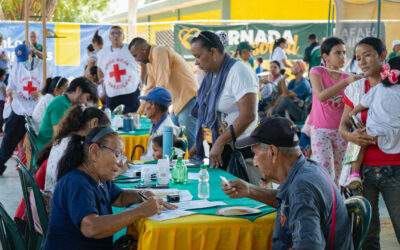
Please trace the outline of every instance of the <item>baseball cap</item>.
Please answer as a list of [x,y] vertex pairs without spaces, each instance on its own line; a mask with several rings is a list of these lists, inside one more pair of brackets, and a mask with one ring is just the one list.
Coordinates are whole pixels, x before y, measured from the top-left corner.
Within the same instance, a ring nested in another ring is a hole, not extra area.
[[160,87],[155,87],[151,89],[151,91],[146,95],[148,96],[139,96],[138,99],[146,100],[150,100],[154,102],[164,106],[168,106],[171,104],[172,98],[171,94],[170,93],[166,88]]
[[15,53],[17,58],[17,62],[22,62],[28,60],[30,51],[30,48],[25,44],[19,44],[15,49]]
[[400,40],[394,40],[392,44],[392,47],[395,47],[396,45],[400,45]]
[[250,42],[240,42],[237,48],[240,52],[241,51],[245,49],[251,50],[255,50],[254,49],[249,43]]
[[300,140],[297,134],[298,130],[296,126],[292,121],[287,118],[274,116],[264,118],[248,137],[237,141],[235,144],[237,148],[242,148],[262,143],[269,145],[274,145],[278,147],[293,147],[298,145]]

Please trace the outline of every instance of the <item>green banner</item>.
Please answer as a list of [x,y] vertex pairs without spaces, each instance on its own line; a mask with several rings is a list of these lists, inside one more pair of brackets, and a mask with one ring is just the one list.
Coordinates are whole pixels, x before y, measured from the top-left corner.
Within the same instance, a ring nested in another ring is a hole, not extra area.
[[314,33],[322,40],[322,38],[326,33],[326,24],[312,24],[280,25],[276,25],[257,23],[244,25],[207,26],[199,25],[177,24],[174,27],[174,44],[175,51],[184,57],[188,61],[193,61],[194,59],[190,50],[190,41],[197,33],[206,30],[215,32],[218,31],[225,31],[228,36],[228,41],[224,48],[226,52],[236,51],[237,45],[243,41],[247,41],[255,48],[253,52],[253,57],[262,57],[268,60],[273,47],[274,40],[282,37],[286,38],[288,42],[288,46],[285,51],[289,59],[302,59],[304,55],[304,50],[309,46],[307,39],[309,34]]

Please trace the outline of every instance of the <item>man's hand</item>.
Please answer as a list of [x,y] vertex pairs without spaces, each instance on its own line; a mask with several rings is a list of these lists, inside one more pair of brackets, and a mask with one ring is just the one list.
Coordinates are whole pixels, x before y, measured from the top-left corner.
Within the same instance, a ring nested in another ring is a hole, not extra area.
[[227,195],[231,198],[239,198],[248,197],[250,194],[250,190],[251,186],[246,182],[240,179],[237,179],[233,180],[229,180],[229,186],[227,185],[223,182],[221,182],[222,188],[222,189],[225,193]]
[[35,91],[31,92],[31,97],[35,100],[36,100],[40,97],[40,93],[38,91]]

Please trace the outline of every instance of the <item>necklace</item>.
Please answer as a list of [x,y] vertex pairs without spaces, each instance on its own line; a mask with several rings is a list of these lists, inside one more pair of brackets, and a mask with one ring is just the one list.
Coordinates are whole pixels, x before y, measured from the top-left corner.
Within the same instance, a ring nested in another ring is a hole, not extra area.
[[[84,162],[82,164],[83,166],[89,173],[91,175],[94,177],[95,176],[92,171],[88,168]],[[104,188],[103,183],[99,180],[96,182],[98,183],[96,184],[104,190]]]

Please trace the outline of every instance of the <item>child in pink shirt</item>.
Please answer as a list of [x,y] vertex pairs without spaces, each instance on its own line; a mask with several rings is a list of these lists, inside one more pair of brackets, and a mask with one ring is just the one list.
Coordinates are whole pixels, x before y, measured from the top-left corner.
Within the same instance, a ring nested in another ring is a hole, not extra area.
[[352,76],[339,70],[345,65],[345,49],[344,42],[339,38],[331,37],[324,40],[321,46],[321,55],[326,67],[313,67],[310,72],[310,78],[313,91],[313,100],[312,109],[310,115],[309,123],[312,127],[311,132],[311,140],[312,158],[327,169],[337,184],[338,182],[342,167],[342,161],[347,144],[348,143],[339,136],[338,130],[344,106],[341,99],[344,95],[344,88],[352,82],[361,78],[361,76],[353,75]]

